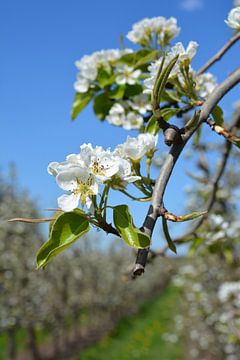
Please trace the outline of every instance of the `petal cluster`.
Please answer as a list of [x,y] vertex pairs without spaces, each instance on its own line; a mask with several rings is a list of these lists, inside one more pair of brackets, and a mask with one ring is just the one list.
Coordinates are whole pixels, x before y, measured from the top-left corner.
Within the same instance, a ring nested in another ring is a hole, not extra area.
[[142,133],[144,134],[140,134],[136,137],[132,137],[128,136],[126,142],[117,146],[116,151],[118,153],[123,157],[134,161],[140,161],[143,156],[153,153],[156,147],[158,137],[153,135],[149,133]]
[[139,129],[143,124],[143,117],[137,112],[129,110],[127,106],[127,109],[126,106],[127,104],[115,103],[111,108],[108,115],[107,115],[106,119],[109,123],[114,125],[117,126],[121,126],[125,129],[128,130],[135,129]]
[[197,95],[204,99],[206,98],[213,92],[217,85],[217,83],[216,79],[214,75],[210,73],[205,73],[196,77],[196,88],[195,88]]
[[75,64],[79,71],[77,78],[77,80],[74,85],[76,92],[84,93],[88,91],[90,87],[94,85],[98,75],[98,73],[101,68],[105,68],[109,69],[109,67],[117,61],[120,57],[133,51],[130,49],[125,49],[121,50],[117,49],[110,49],[108,50],[103,50],[92,53],[94,54],[84,56],[79,60],[75,62]]
[[230,11],[228,15],[228,19],[226,20],[225,21],[226,24],[233,29],[240,31],[240,6],[237,6]]
[[92,212],[92,196],[97,195],[101,184],[107,183],[114,188],[123,188],[128,184],[141,179],[141,177],[135,174],[131,160],[140,160],[142,157],[155,149],[157,138],[150,134],[141,134],[136,138],[132,138],[128,137],[126,143],[119,145],[113,152],[109,149],[105,150],[100,146],[93,148],[91,144],[83,144],[80,148],[79,154],[71,154],[67,156],[65,161],[61,163],[55,162],[51,162],[48,167],[48,172],[52,175],[56,177],[56,181],[60,188],[69,192],[58,198],[58,204],[61,209],[66,212],[71,211],[77,207],[80,202],[83,207],[85,205]]
[[145,18],[138,22],[134,24],[132,30],[127,34],[127,38],[134,43],[140,44],[142,46],[148,46],[155,45],[156,43],[162,46],[166,46],[172,38],[176,37],[179,33],[180,29],[177,25],[177,20],[173,17],[166,19],[165,17],[159,16],[160,17]]

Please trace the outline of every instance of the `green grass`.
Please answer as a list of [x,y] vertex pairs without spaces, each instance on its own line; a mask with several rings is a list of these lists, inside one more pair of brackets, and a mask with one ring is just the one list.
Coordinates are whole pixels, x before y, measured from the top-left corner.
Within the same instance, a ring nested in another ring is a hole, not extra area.
[[174,328],[174,318],[177,314],[179,310],[179,305],[181,296],[179,290],[170,285],[162,294],[153,300],[147,302],[141,306],[137,315],[123,319],[111,335],[105,337],[96,345],[88,349],[75,359],[82,360],[131,360],[135,359],[140,360],[179,360],[183,359],[183,343],[182,339],[174,344],[166,341],[161,337],[165,333],[171,333]]

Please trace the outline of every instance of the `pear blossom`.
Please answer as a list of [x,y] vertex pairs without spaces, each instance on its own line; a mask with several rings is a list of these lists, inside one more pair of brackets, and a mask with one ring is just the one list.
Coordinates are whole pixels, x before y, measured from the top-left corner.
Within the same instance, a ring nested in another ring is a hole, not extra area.
[[224,21],[228,26],[236,30],[240,31],[240,6],[234,8],[229,12],[228,17],[228,19]]
[[122,126],[124,129],[129,130],[134,129],[138,129],[142,126],[143,122],[143,117],[137,113],[129,111],[131,112],[126,113],[125,108],[119,103],[115,103],[111,108],[109,112],[109,115],[107,115],[106,119],[109,123],[114,125],[117,126]]
[[240,299],[240,283],[239,281],[237,282],[226,282],[222,284],[221,285],[219,289],[218,295],[219,299],[221,302],[225,302],[229,300],[230,297],[234,295],[238,297],[239,301]]
[[128,136],[126,142],[122,144],[118,145],[116,149],[117,153],[124,158],[129,159],[135,161],[140,161],[143,156],[149,154],[154,151],[157,143],[158,137],[148,133],[145,133],[141,134],[136,137],[132,137]]
[[217,85],[217,83],[216,79],[213,74],[209,73],[205,73],[196,77],[196,87],[195,89],[197,93],[200,97],[205,98],[207,97],[213,92]]
[[74,85],[76,92],[83,93],[87,92],[91,86],[94,86],[97,78],[99,69],[104,68],[111,69],[111,65],[113,65],[120,57],[133,51],[130,49],[122,49],[124,50],[116,49],[111,49],[107,50],[103,50],[92,53],[94,54],[84,56],[79,60],[74,63],[80,72],[77,76],[77,80]]
[[127,38],[134,43],[139,44],[143,46],[155,45],[155,43],[159,44],[163,46],[167,45],[171,39],[178,35],[181,29],[177,25],[177,20],[172,17],[168,19],[161,16],[157,17],[145,18],[138,22],[134,24],[132,30],[127,34]]
[[146,94],[141,94],[133,97],[128,103],[132,109],[138,112],[142,115],[152,110],[152,106],[151,105],[149,96]]
[[134,70],[134,68],[132,67],[130,67],[124,64],[119,64],[116,70],[117,72],[116,83],[120,85],[128,84],[131,85],[136,84],[134,83],[138,82],[139,77],[141,74],[141,70]]
[[124,119],[122,123],[122,127],[127,130],[135,129],[139,129],[143,124],[143,117],[135,112],[129,112]]
[[[180,41],[174,46],[171,49],[166,55],[164,63],[164,67],[166,67],[173,58],[177,55],[179,55],[178,59],[170,74],[170,78],[172,77],[181,75],[179,66],[182,64],[186,63],[188,64],[196,54],[197,46],[198,48],[198,43],[193,41],[190,41],[186,49],[185,49],[183,45]],[[162,57],[160,57],[157,61],[153,62],[148,68],[148,69],[150,73],[150,77],[144,80],[144,84],[145,88],[144,93],[151,94],[155,83],[158,72],[159,69],[162,61]]]
[[106,118],[106,119],[109,123],[117,126],[121,126],[124,120],[125,116],[125,110],[123,106],[119,103],[115,103],[111,108],[109,112],[109,114]]
[[58,199],[58,205],[63,211],[68,212],[77,208],[80,202],[83,207],[85,204],[91,213],[93,210],[92,196],[99,194],[99,186],[108,182],[111,187],[116,188],[124,188],[129,183],[131,183],[141,179],[141,177],[134,175],[131,162],[127,159],[121,156],[118,151],[114,150],[113,152],[109,149],[105,150],[100,146],[93,147],[91,143],[80,145],[80,152],[77,154],[71,154],[67,156],[65,161],[61,163],[55,162],[51,162],[48,167],[48,173],[56,177],[56,181],[60,188],[70,193],[62,195]]
[[86,205],[89,210],[91,208],[92,202],[90,196],[98,194],[98,190],[99,186],[96,180],[88,170],[89,169],[74,166],[64,171],[60,171],[56,177],[57,184],[64,190],[72,192],[69,194],[64,194],[58,198],[58,204],[60,208],[64,211],[68,212],[73,210],[77,207],[80,201],[82,206]]
[[240,6],[240,0],[235,0],[234,3],[235,8],[236,7]]

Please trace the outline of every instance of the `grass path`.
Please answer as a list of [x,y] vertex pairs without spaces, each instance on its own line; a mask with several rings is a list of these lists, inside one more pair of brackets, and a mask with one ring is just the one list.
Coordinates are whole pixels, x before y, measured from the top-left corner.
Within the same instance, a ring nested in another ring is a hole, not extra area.
[[183,341],[179,340],[175,343],[164,340],[163,333],[171,334],[174,328],[174,318],[179,312],[178,306],[181,300],[181,295],[178,289],[170,285],[166,289],[160,296],[144,304],[140,309],[137,315],[132,317],[123,319],[115,330],[109,335],[103,338],[99,343],[85,351],[74,360],[131,360],[135,359],[140,360],[180,360],[184,359],[183,354]]

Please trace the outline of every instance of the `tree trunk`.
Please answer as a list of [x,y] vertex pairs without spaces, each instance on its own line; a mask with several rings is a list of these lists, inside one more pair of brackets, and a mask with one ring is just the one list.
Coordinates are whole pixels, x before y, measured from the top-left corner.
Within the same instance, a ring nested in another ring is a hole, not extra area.
[[41,360],[41,358],[38,347],[37,342],[36,336],[36,332],[34,326],[32,325],[31,324],[28,328],[28,344],[30,355],[31,353],[32,360]]
[[16,343],[15,332],[16,334],[15,328],[12,328],[8,329],[8,350],[7,348],[8,355],[8,359],[11,360],[16,360],[17,358],[17,352]]

